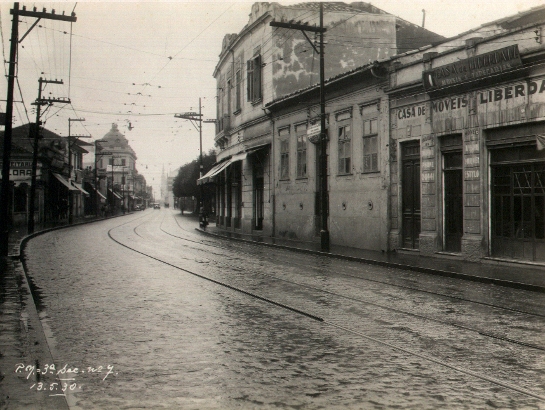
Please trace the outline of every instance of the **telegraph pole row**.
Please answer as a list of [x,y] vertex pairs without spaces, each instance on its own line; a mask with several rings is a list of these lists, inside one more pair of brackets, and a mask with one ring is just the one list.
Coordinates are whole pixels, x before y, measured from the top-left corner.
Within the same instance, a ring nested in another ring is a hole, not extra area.
[[[323,34],[327,31],[323,26],[323,3],[320,3],[320,8],[319,27],[311,26],[307,24],[301,24],[301,22],[278,22],[272,21],[269,26],[291,29],[300,30],[311,45],[320,57],[320,152],[320,199],[321,229],[320,233],[321,239],[321,250],[328,252],[330,247],[329,244],[328,218],[328,195],[327,172],[327,136],[325,130],[326,126],[325,101],[325,82],[324,45]],[[313,42],[307,37],[306,31],[318,33],[320,37],[319,49],[317,49]]]
[[[34,7],[34,11],[27,11],[25,5],[21,11],[19,8],[19,2],[15,2],[13,8],[9,11],[13,15],[12,26],[9,64],[8,75],[8,81],[6,105],[6,118],[4,136],[4,143],[2,173],[2,181],[0,195],[0,252],[2,256],[7,256],[9,245],[9,220],[10,194],[10,183],[9,179],[12,143],[13,113],[13,108],[15,76],[15,69],[17,61],[18,37],[19,36],[18,29],[19,16],[36,17],[38,20],[45,19],[57,20],[71,22],[76,22],[75,12],[68,16],[55,14],[55,12],[47,13],[44,8],[42,12],[38,12]],[[30,32],[37,23],[37,22],[24,34],[23,39]]]
[[62,98],[56,99],[54,98],[42,99],[42,84],[63,84],[63,80],[46,80],[39,77],[39,86],[38,99],[31,105],[36,105],[36,120],[35,124],[31,124],[31,135],[33,139],[33,156],[31,176],[31,181],[29,207],[29,214],[27,224],[27,228],[28,234],[32,234],[34,232],[35,224],[34,219],[35,209],[36,183],[38,153],[40,134],[40,126],[42,123],[40,119],[42,106],[50,106],[54,103],[70,103],[70,99]]

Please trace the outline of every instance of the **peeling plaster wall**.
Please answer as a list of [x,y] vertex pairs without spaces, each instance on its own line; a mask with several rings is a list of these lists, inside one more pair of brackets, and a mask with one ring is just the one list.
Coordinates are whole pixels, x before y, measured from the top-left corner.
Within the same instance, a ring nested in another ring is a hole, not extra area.
[[[324,36],[325,46],[325,78],[330,78],[358,67],[394,55],[396,50],[396,22],[394,16],[363,13],[356,15],[346,12],[324,12],[324,26],[330,27]],[[273,100],[298,90],[306,88],[319,82],[319,56],[299,30],[277,29],[274,34],[272,57],[272,82]],[[282,19],[286,21],[300,19],[301,10],[280,9],[276,17],[277,21]],[[316,13],[312,13],[313,19],[305,20],[309,25],[320,24]],[[319,46],[319,34],[307,33],[311,40],[316,39],[315,45]]]

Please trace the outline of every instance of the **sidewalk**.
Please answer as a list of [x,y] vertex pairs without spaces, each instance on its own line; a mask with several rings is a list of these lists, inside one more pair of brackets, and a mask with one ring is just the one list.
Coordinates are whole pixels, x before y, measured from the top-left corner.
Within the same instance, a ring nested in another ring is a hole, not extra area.
[[424,273],[439,275],[473,281],[492,284],[545,293],[545,265],[527,263],[505,262],[487,258],[483,263],[468,262],[452,257],[425,257],[407,252],[396,252],[384,253],[334,245],[330,245],[330,252],[326,253],[320,250],[320,243],[288,240],[262,236],[243,234],[226,231],[210,224],[205,230],[198,227],[198,222],[196,218],[197,230],[205,234],[237,240],[259,243],[263,245],[295,250],[296,251],[329,256],[335,258],[404,269],[408,269]]
[[[35,366],[35,369],[44,369],[46,365],[54,363],[27,279],[20,259],[20,248],[21,242],[27,235],[26,225],[10,229],[8,257],[0,257],[0,410],[15,409],[69,410],[64,396],[52,396],[49,389],[56,378],[52,376],[42,376],[35,371],[27,378],[29,372],[23,370],[15,371],[21,366]],[[44,230],[59,229],[68,226],[67,221],[63,221],[52,224],[37,224],[34,233],[38,234]],[[81,224],[103,218],[98,218],[92,217],[75,219],[73,225]],[[40,381],[45,384],[39,386]]]

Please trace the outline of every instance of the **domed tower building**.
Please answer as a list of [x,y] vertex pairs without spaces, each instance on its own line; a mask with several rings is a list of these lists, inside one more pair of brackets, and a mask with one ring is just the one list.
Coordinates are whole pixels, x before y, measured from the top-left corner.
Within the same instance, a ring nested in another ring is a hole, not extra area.
[[136,167],[136,162],[137,158],[136,154],[125,137],[119,130],[117,124],[113,122],[111,130],[99,141],[97,156],[100,152],[104,153],[98,157],[98,163],[97,168],[104,171],[103,175],[107,183],[107,204],[109,205],[111,212],[132,210],[134,206],[134,183],[137,172]]

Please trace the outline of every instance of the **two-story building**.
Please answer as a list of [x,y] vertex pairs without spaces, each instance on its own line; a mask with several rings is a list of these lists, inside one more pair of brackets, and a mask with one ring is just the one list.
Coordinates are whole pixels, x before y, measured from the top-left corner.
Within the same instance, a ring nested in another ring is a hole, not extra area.
[[[308,35],[299,31],[270,26],[271,21],[299,21],[311,25],[318,25],[320,3],[303,3],[291,6],[263,2],[252,5],[249,21],[240,33],[225,35],[219,61],[214,72],[217,83],[217,126],[215,142],[218,149],[216,166],[198,183],[214,181],[217,185],[217,224],[223,228],[245,232],[259,231],[266,235],[293,234],[275,224],[275,214],[287,199],[286,191],[294,192],[302,189],[301,195],[314,196],[313,176],[295,168],[289,176],[293,181],[306,178],[312,189],[293,186],[280,181],[286,181],[286,170],[279,170],[282,155],[279,151],[293,144],[291,159],[295,158],[295,135],[302,132],[302,120],[298,120],[298,130],[291,133],[290,143],[282,148],[274,148],[273,124],[268,104],[294,92],[319,84],[319,56]],[[378,60],[386,59],[406,49],[418,47],[443,38],[363,2],[347,4],[325,2],[323,6],[327,41],[325,71],[326,78],[333,78]],[[296,109],[306,111],[308,125],[316,114],[316,103],[302,102]],[[310,164],[314,155],[309,148],[307,157],[299,154],[299,160]],[[281,204],[276,197],[278,188],[284,197]],[[306,209],[315,213],[313,199]],[[289,201],[301,202],[294,195]],[[296,167],[294,163],[283,167]],[[345,160],[346,169],[351,168]]]

